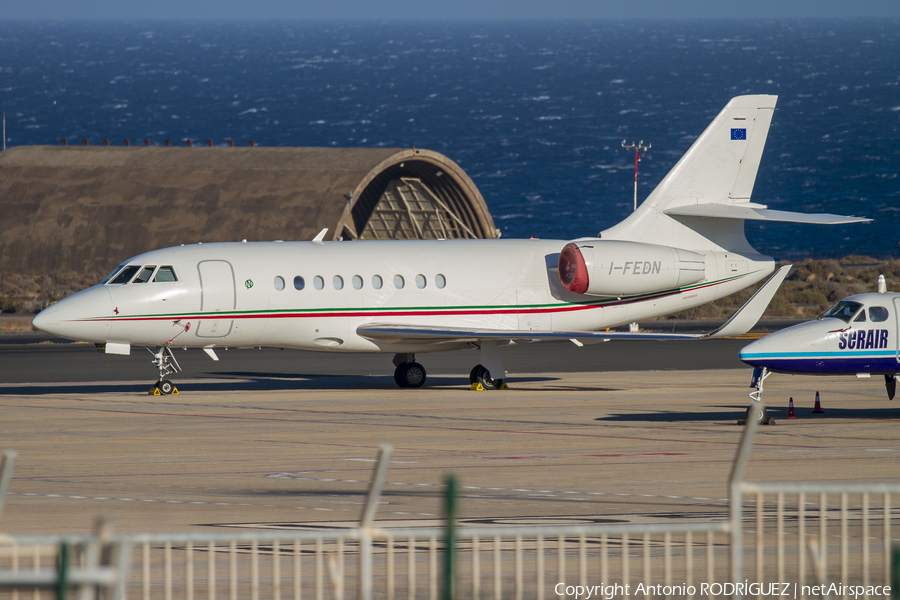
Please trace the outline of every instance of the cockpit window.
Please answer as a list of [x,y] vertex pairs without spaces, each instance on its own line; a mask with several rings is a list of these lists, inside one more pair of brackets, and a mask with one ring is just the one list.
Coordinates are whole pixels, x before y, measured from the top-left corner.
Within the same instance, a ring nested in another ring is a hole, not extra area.
[[887,308],[879,306],[873,306],[868,309],[869,313],[869,317],[872,322],[883,322],[888,320],[889,316],[889,312]]
[[156,267],[154,266],[145,266],[138,276],[134,279],[132,283],[145,283],[149,281]]
[[177,282],[178,280],[173,267],[171,266],[161,266],[158,271],[153,281],[156,282]]
[[113,277],[115,275],[123,268],[127,265],[127,263],[123,263],[118,266],[105,277],[98,285],[103,285],[110,281]]
[[821,318],[827,318],[831,317],[840,319],[848,324],[851,319],[863,305],[860,303],[848,301],[839,302],[825,313]]
[[854,320],[854,322],[859,322],[861,323],[866,322],[866,314],[865,310],[861,310],[857,316]]
[[138,271],[142,267],[139,265],[129,265],[124,269],[108,283],[112,284],[127,284]]

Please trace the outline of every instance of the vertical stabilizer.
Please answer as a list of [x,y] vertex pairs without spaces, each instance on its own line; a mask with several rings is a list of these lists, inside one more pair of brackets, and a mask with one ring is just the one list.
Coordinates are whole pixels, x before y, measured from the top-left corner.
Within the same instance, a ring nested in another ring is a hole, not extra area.
[[752,251],[743,234],[743,219],[720,219],[669,214],[688,207],[718,205],[757,207],[750,199],[778,96],[766,95],[748,95],[732,99],[636,211],[621,223],[601,233],[602,239],[616,239],[670,245],[691,250],[717,250]]

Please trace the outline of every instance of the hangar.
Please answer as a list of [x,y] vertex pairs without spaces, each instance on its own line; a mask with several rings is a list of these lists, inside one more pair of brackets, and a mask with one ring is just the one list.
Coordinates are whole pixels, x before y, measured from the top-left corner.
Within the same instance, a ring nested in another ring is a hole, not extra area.
[[470,238],[497,238],[500,234],[476,185],[456,163],[439,153],[423,149],[354,148],[78,146],[19,146],[0,152],[0,271],[23,273],[74,271],[81,273],[107,271],[123,259],[149,250],[186,243],[231,241],[308,240],[327,227],[326,240]]

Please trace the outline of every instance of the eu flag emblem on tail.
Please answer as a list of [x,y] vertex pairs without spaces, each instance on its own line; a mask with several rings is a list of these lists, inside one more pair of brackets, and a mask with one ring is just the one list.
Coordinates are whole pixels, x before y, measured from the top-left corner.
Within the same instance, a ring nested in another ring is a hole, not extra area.
[[731,140],[746,140],[746,128],[731,128]]

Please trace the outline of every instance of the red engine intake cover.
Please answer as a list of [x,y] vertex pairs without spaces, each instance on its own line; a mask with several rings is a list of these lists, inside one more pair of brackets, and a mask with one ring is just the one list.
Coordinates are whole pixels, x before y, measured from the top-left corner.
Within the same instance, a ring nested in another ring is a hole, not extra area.
[[587,290],[589,286],[589,273],[583,256],[578,246],[574,243],[569,243],[564,247],[560,253],[558,264],[558,269],[560,280],[563,285],[568,291],[580,294],[584,294]]

